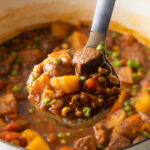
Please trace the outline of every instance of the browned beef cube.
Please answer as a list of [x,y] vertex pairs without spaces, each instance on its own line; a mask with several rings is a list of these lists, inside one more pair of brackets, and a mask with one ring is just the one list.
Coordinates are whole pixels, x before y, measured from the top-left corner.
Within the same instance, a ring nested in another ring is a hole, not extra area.
[[73,60],[73,64],[76,66],[76,70],[79,75],[93,73],[97,71],[98,67],[99,66],[103,64],[104,57],[103,52],[100,51],[93,48],[83,48],[85,49],[77,50],[77,52],[76,52]]
[[123,136],[119,135],[111,139],[109,145],[107,149],[110,148],[108,149],[114,150],[118,150],[125,147],[129,146],[131,143],[129,139]]
[[78,139],[75,143],[75,149],[78,150],[96,150],[96,146],[95,141],[92,135],[91,135]]

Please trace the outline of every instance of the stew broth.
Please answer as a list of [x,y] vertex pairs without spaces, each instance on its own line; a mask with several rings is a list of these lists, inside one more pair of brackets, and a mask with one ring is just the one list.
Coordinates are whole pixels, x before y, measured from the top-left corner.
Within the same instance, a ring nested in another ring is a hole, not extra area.
[[[67,146],[74,147],[78,150],[85,148],[86,150],[95,150],[97,146],[97,149],[115,150],[127,146],[144,139],[150,136],[150,126],[147,121],[143,121],[135,109],[135,100],[137,99],[143,88],[149,91],[150,83],[150,73],[148,70],[150,67],[150,50],[141,44],[133,37],[129,35],[121,35],[113,31],[109,31],[106,44],[108,57],[118,74],[121,84],[122,93],[119,99],[107,117],[94,126],[94,131],[93,127],[86,129],[67,129],[59,127],[44,118],[33,106],[29,101],[26,89],[26,82],[30,73],[35,65],[42,61],[49,53],[63,49],[74,49],[76,50],[82,48],[86,44],[90,30],[90,26],[86,26],[82,24],[74,25],[56,22],[58,23],[53,23],[46,27],[25,32],[6,42],[0,45],[0,104],[1,102],[0,111],[0,138],[15,144],[25,147],[31,143],[24,136],[25,144],[22,144],[20,138],[12,138],[8,140],[6,137],[11,132],[18,132],[20,137],[23,131],[27,129],[32,129],[38,132],[47,142],[52,150],[60,150],[58,149]],[[91,149],[88,143],[84,145],[79,144],[77,139],[91,135],[97,140],[93,144],[95,148]],[[139,127],[133,128],[135,130],[132,134],[130,127],[134,126],[134,118],[138,119]],[[11,122],[18,124],[20,128],[6,128]],[[126,124],[124,129],[122,124]]]

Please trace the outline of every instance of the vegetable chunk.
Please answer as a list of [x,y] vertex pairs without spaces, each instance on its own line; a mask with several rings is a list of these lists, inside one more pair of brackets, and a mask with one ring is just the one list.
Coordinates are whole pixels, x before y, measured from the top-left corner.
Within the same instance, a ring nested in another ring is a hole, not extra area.
[[26,148],[30,150],[50,150],[49,146],[48,145],[43,139],[44,138],[38,137],[36,137]]
[[148,91],[143,91],[145,92],[141,92],[137,99],[136,104],[135,106],[137,110],[141,112],[146,114],[149,113],[150,113],[150,95]]
[[79,76],[77,75],[69,75],[71,76],[56,77],[52,78],[50,81],[51,85],[54,89],[61,90],[65,93],[69,94],[70,93],[77,92],[79,89]]

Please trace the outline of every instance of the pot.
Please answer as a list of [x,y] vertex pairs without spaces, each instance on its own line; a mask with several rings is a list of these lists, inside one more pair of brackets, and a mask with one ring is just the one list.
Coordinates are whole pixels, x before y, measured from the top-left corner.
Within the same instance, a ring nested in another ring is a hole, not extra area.
[[[63,21],[71,23],[77,23],[78,21],[82,21],[86,23],[91,23],[93,16],[96,4],[96,0],[74,0],[70,1],[66,0],[15,0],[12,1],[8,0],[1,0],[0,3],[0,43],[10,39],[11,38],[24,31],[47,24],[50,22],[60,20],[58,21]],[[150,0],[116,0],[116,4],[114,10],[110,26],[110,29],[114,30],[121,33],[125,33],[134,35],[138,40],[148,46],[150,46]],[[150,150],[150,140],[148,139],[144,141],[124,150]],[[0,149],[11,150],[24,150],[23,148],[17,147],[0,140]]]
[[[73,1],[61,0],[29,0],[31,1],[25,0],[12,0],[14,1],[6,0],[1,0],[0,5],[0,43],[3,42],[25,30],[33,28],[37,26],[40,26],[49,22],[59,20],[74,23],[80,20],[88,23],[92,21],[96,3],[96,0],[77,0]],[[114,10],[111,23],[109,28],[122,33],[128,33],[133,35],[143,43],[150,46],[150,31],[149,27],[150,23],[150,0],[116,0],[116,4]]]

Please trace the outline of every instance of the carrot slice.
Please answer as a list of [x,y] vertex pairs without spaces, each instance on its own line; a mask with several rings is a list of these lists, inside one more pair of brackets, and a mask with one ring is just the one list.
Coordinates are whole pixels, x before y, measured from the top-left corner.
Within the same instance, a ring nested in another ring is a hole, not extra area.
[[70,147],[63,147],[58,150],[76,150],[74,148]]
[[118,102],[116,102],[110,112],[111,113],[112,113],[120,109],[121,108],[121,104]]

